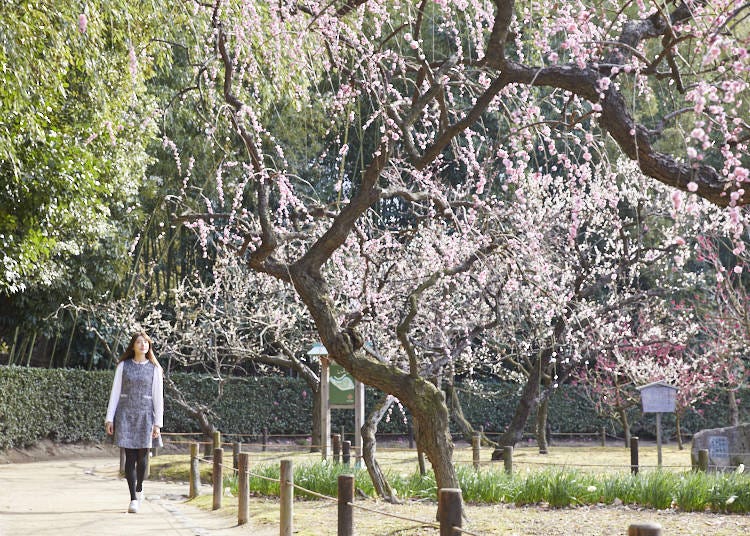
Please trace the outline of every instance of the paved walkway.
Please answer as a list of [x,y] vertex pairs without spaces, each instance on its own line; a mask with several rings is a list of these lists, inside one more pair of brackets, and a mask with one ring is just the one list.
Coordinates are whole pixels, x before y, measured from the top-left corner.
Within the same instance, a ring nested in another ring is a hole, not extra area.
[[170,536],[231,536],[268,534],[268,527],[262,530],[251,525],[237,526],[236,517],[200,510],[185,503],[188,491],[187,484],[148,481],[144,483],[145,499],[138,514],[127,514],[129,496],[126,481],[118,476],[119,458],[92,458],[62,461],[12,464],[0,465],[0,536],[119,536],[149,535]]

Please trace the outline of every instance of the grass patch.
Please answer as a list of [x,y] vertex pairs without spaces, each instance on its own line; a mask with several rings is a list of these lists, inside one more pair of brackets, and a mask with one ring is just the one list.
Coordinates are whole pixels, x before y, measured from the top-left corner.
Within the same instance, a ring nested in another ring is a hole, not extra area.
[[[605,471],[597,472],[565,467],[528,468],[508,475],[498,466],[483,467],[476,472],[470,464],[457,464],[456,471],[465,502],[476,504],[492,504],[509,503],[523,505],[543,504],[553,508],[566,508],[579,505],[586,505],[622,503],[657,509],[675,508],[687,512],[750,513],[750,475],[733,473],[708,473],[658,470],[641,472],[635,476],[623,471]],[[309,456],[293,457],[295,483],[301,487],[326,496],[336,497],[338,476],[342,474],[353,474],[358,492],[375,498],[375,492],[366,469],[321,461]],[[399,460],[385,467],[387,479],[400,498],[436,500],[437,492],[435,477],[431,471],[421,476],[417,471],[405,472]],[[277,497],[279,493],[279,470],[278,457],[273,457],[250,466],[249,491],[256,496]],[[189,464],[185,455],[153,458],[151,464],[151,477],[184,481],[189,480]],[[229,470],[223,484],[236,496],[238,487],[237,476]],[[211,465],[201,463],[201,478],[203,483],[211,483]],[[312,498],[312,496],[297,488],[294,495],[299,498]]]
[[[173,481],[189,481],[190,475],[190,465],[189,458],[184,455],[162,455],[149,459],[149,468],[150,478],[163,479]],[[212,475],[212,465],[204,463],[199,465],[201,481],[205,483],[210,483]]]

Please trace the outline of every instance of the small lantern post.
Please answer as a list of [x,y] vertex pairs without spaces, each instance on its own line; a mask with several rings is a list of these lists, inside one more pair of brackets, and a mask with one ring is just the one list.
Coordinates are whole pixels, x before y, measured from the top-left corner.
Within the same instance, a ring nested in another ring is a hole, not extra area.
[[358,467],[362,456],[362,442],[361,429],[364,422],[365,398],[364,384],[354,378],[342,367],[328,358],[328,351],[322,343],[318,342],[313,345],[307,353],[310,357],[318,357],[321,363],[320,382],[320,408],[321,432],[320,443],[323,460],[327,459],[331,454],[331,408],[354,409],[355,413],[355,459]]
[[319,443],[321,450],[323,460],[327,460],[331,454],[331,423],[329,401],[329,367],[328,352],[324,345],[318,342],[313,345],[308,351],[307,354],[312,357],[318,357],[320,360],[320,387],[319,391],[320,401],[320,434]]

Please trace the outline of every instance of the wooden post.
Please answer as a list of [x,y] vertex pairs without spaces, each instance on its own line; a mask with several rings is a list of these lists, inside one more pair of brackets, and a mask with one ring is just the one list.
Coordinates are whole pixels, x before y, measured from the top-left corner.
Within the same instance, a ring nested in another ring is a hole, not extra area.
[[414,446],[414,432],[413,427],[411,421],[409,421],[408,424],[408,448],[413,450]]
[[478,471],[480,467],[480,455],[481,435],[478,433],[474,433],[472,437],[472,456],[474,469]]
[[222,448],[222,445],[221,432],[217,430],[218,431],[214,431],[213,436],[213,449]]
[[293,530],[293,505],[294,491],[293,464],[291,460],[281,460],[280,465],[280,536],[292,536]]
[[503,446],[503,453],[504,469],[507,474],[512,474],[513,470],[513,446]]
[[239,453],[238,458],[238,525],[246,524],[249,519],[249,453]]
[[268,443],[269,435],[267,427],[264,427],[263,431],[262,444],[262,451],[266,453]]
[[605,426],[602,426],[600,430],[601,438],[601,445],[602,447],[606,447],[606,431]]
[[238,469],[239,465],[239,456],[241,452],[241,448],[242,444],[239,442],[234,442],[233,445],[233,469]]
[[662,441],[661,418],[661,412],[656,412],[656,421],[657,443],[657,464],[660,469],[662,466]]
[[631,467],[631,473],[634,475],[638,474],[639,470],[639,438],[636,436],[631,436],[630,441]]
[[351,453],[351,441],[343,441],[342,446],[342,463],[347,466],[351,465],[350,464],[351,456],[350,451]]
[[212,486],[213,484],[213,510],[220,509],[222,505],[223,485],[223,448],[214,448],[213,453]]
[[709,471],[708,470],[709,464],[709,451],[706,449],[700,449],[698,452],[698,470],[705,472]]
[[320,402],[320,444],[322,459],[327,460],[331,455],[331,415],[329,403],[330,387],[330,377],[329,362],[326,357],[320,356],[321,369],[320,374],[320,386],[319,390]]
[[349,474],[343,474],[338,476],[338,536],[353,536],[354,532],[353,527],[353,508],[352,503],[354,499],[354,493],[355,485],[354,476]]
[[461,489],[457,488],[445,488],[439,490],[438,495],[439,502],[438,511],[440,529],[439,536],[459,536],[460,532],[455,530],[454,527],[462,528],[462,500]]
[[192,443],[190,446],[190,469],[189,492],[189,498],[194,498],[198,496],[200,492],[201,483],[200,478],[200,463],[199,459],[200,447],[200,443]]
[[354,445],[355,453],[355,466],[357,467],[361,466],[363,451],[362,429],[365,419],[365,387],[363,383],[359,381],[355,381],[355,409]]
[[341,436],[338,434],[334,434],[330,437],[332,437],[332,458],[334,463],[340,463]]
[[631,524],[628,528],[628,536],[661,536],[662,532],[661,530],[662,528],[660,524],[654,523],[641,523],[637,524]]

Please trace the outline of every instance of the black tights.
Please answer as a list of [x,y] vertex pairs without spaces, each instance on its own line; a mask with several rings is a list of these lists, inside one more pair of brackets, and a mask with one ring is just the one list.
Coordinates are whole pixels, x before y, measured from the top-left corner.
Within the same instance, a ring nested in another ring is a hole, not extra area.
[[148,460],[147,457],[148,453],[148,449],[133,449],[125,448],[125,465],[124,470],[130,493],[131,500],[136,500],[136,493],[142,491],[142,485],[145,475],[146,468]]

